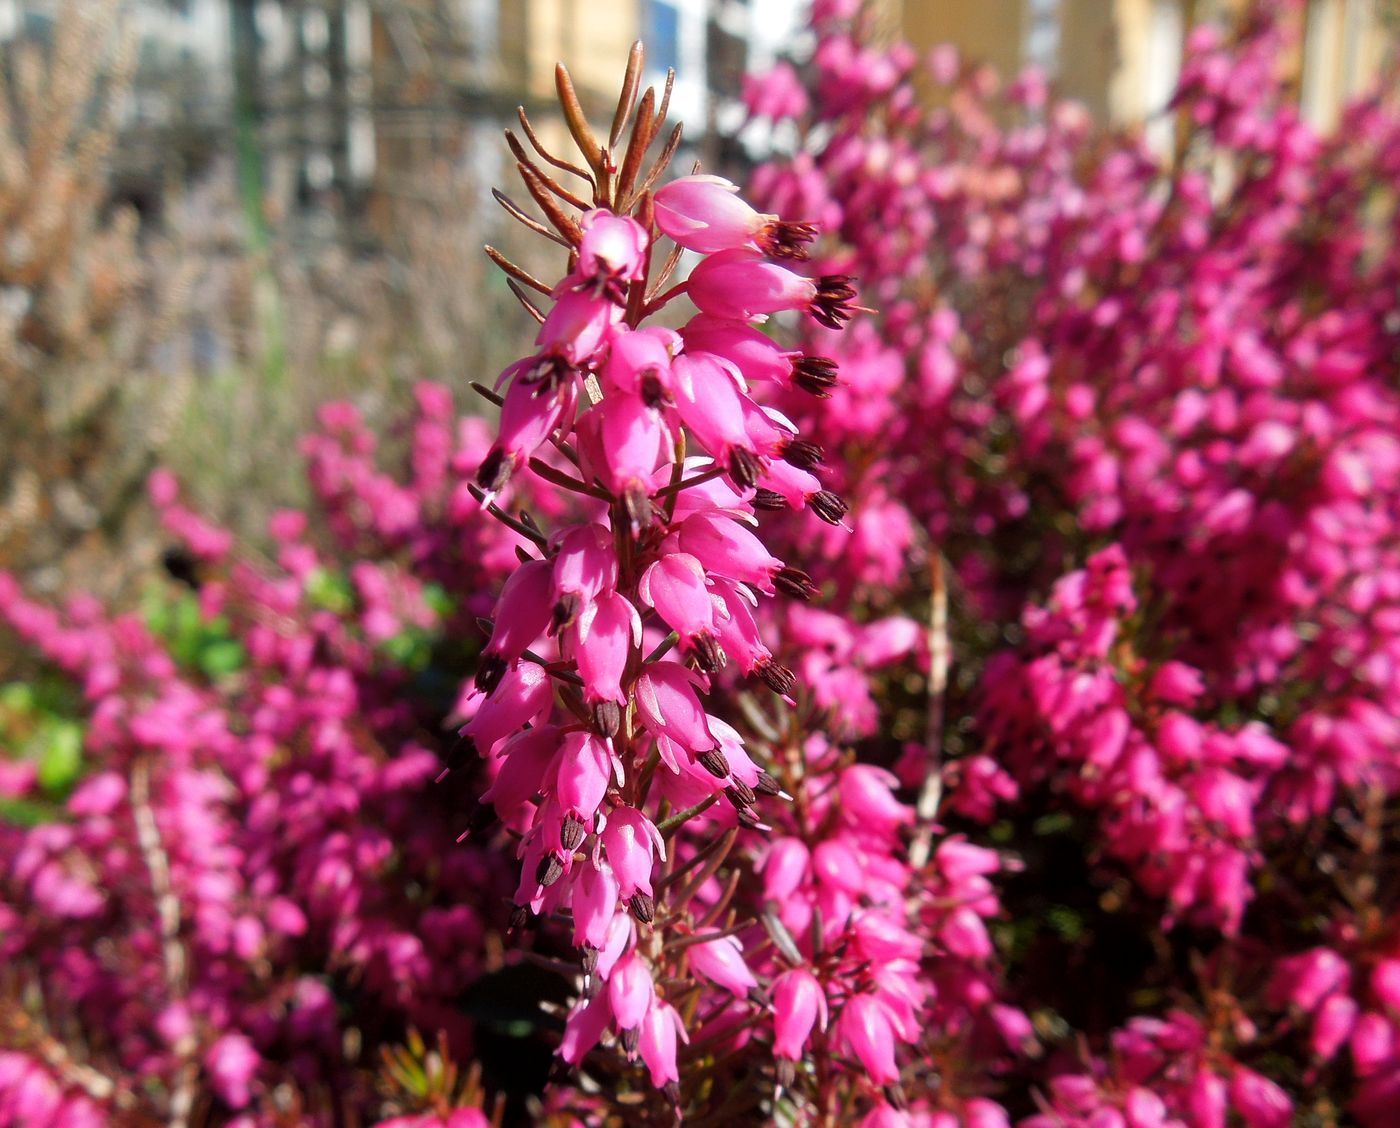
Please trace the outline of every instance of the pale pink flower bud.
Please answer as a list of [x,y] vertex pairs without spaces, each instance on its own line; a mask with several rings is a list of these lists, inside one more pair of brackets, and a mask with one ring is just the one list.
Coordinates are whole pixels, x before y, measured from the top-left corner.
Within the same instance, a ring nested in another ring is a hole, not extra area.
[[871,994],[854,995],[847,1001],[838,1021],[837,1028],[848,1050],[860,1061],[875,1084],[883,1086],[897,1082],[899,1077],[895,1056],[895,1038],[889,1013],[881,1002]]
[[580,999],[569,1013],[558,1052],[561,1058],[571,1065],[578,1065],[592,1048],[598,1044],[604,1032],[612,1022],[612,1015],[609,992],[601,991],[591,999]]
[[[743,958],[742,949],[737,938],[733,936],[727,936],[690,945],[687,950],[690,965],[696,972],[740,998],[746,997],[750,991],[759,985]],[[706,935],[717,932],[717,929],[702,929],[695,935]]]
[[1349,995],[1335,994],[1324,1000],[1317,1010],[1311,1035],[1311,1047],[1314,1054],[1322,1061],[1330,1060],[1351,1035],[1356,1024],[1359,1007]]
[[249,1038],[239,1033],[229,1033],[222,1036],[210,1046],[205,1055],[204,1062],[213,1090],[226,1104],[235,1109],[245,1108],[252,1099],[251,1086],[261,1060]]
[[807,969],[795,968],[778,977],[774,982],[772,992],[774,1011],[774,1054],[793,1062],[801,1059],[813,1028],[817,1023],[825,1031],[828,1020],[828,1009],[826,997],[818,980]]
[[1230,1086],[1232,1104],[1249,1128],[1288,1128],[1292,1121],[1293,1104],[1287,1095],[1277,1084],[1257,1073],[1242,1066],[1236,1066]]
[[655,990],[651,972],[647,963],[633,951],[618,962],[608,980],[608,991],[616,1024],[619,1029],[625,1030],[637,1027],[642,1021],[655,998]]
[[608,928],[617,909],[620,892],[619,884],[612,867],[604,861],[587,863],[577,868],[573,881],[571,902],[574,922],[573,941],[575,946],[601,949],[606,939]]
[[639,1045],[641,1055],[649,1070],[652,1083],[657,1089],[679,1080],[676,1061],[677,1039],[678,1035],[687,1041],[680,1015],[669,1005],[655,996],[641,1026]]

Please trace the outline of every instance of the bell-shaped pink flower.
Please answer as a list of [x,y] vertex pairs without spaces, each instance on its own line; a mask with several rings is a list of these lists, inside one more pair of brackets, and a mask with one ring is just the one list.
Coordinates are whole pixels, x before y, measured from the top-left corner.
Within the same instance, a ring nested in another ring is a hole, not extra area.
[[501,748],[501,764],[493,783],[482,795],[483,802],[492,802],[502,819],[508,819],[524,807],[533,795],[541,789],[548,769],[560,747],[560,730],[555,725],[541,725],[521,732],[510,738]]
[[619,894],[623,900],[629,900],[638,890],[651,897],[653,890],[651,878],[655,859],[666,860],[664,842],[657,828],[642,812],[630,807],[620,806],[608,812],[607,823],[599,837],[604,851],[618,879]]
[[816,231],[811,224],[781,223],[776,215],[759,213],[739,196],[737,186],[720,177],[706,174],[695,174],[679,178],[658,189],[655,195],[655,216],[658,227],[679,245],[704,254],[745,246],[755,247],[775,257],[806,258],[805,244],[815,237]]
[[746,249],[724,249],[702,260],[690,274],[687,291],[695,305],[704,313],[720,318],[748,321],[764,315],[785,310],[806,308],[817,299],[818,289],[814,282],[770,261],[757,251]]
[[783,570],[783,562],[772,555],[756,536],[727,516],[701,513],[687,518],[680,529],[680,548],[698,559],[707,572],[741,583],[747,583],[770,595],[775,591],[775,579]]
[[756,483],[763,466],[746,427],[746,403],[750,403],[723,362],[707,354],[681,354],[674,362],[677,412],[685,424],[718,464],[726,467],[734,484],[744,489],[752,488]]
[[[572,378],[533,384],[517,377],[506,392],[502,405],[497,440],[477,470],[476,481],[489,496],[501,490],[514,472],[529,459],[557,428],[571,422],[577,399],[577,382]],[[533,363],[521,362],[516,368]]]
[[1323,1001],[1317,1010],[1311,1034],[1311,1047],[1314,1054],[1322,1061],[1329,1061],[1351,1036],[1356,1024],[1359,1008],[1354,999],[1345,994],[1334,994]]
[[641,1023],[656,997],[652,974],[648,965],[634,950],[617,963],[608,980],[608,989],[616,1025],[619,1029],[626,1030],[635,1028]]
[[606,735],[616,735],[618,722],[618,706],[625,705],[627,699],[621,684],[630,653],[641,643],[641,620],[636,610],[628,600],[617,592],[606,592],[585,607],[566,633],[567,651],[574,659],[583,682],[585,701],[592,706],[613,705],[612,709],[595,709],[595,716]]
[[544,632],[550,618],[550,596],[553,586],[551,562],[544,560],[533,560],[521,564],[505,583],[497,604],[491,637],[484,649],[476,677],[477,685],[488,691],[496,685],[507,669]]
[[[688,946],[687,953],[691,967],[701,975],[740,998],[746,998],[749,992],[758,986],[758,982],[744,960],[740,943],[735,936],[720,936],[713,940],[700,942]],[[695,935],[717,933],[718,929],[700,929]]]
[[654,407],[673,398],[675,381],[672,371],[672,362],[682,348],[681,336],[674,330],[658,325],[627,332],[617,331],[613,335],[608,357],[602,368],[604,378],[623,393],[640,397],[648,406]]
[[656,611],[666,623],[679,634],[682,652],[696,654],[702,669],[714,673],[724,665],[724,654],[719,646],[714,628],[714,602],[706,583],[705,571],[696,558],[680,551],[667,554],[649,566],[642,576],[637,589],[641,599]]
[[798,1062],[803,1056],[813,1028],[817,1023],[825,1031],[828,1020],[828,1007],[825,994],[818,980],[806,968],[794,968],[784,973],[774,981],[772,991],[774,1018],[774,1052],[777,1057]]
[[594,358],[603,345],[612,326],[620,320],[622,311],[616,303],[590,293],[570,290],[561,293],[556,289],[558,300],[541,325],[535,342],[547,355],[560,357],[573,367],[581,367]]
[[593,602],[603,593],[616,587],[618,576],[618,561],[611,531],[602,525],[592,523],[571,527],[558,541],[558,547],[553,562],[551,602],[554,630],[573,624],[581,608]]
[[617,909],[620,890],[613,868],[604,860],[586,862],[574,870],[571,901],[574,928],[573,939],[575,946],[601,949],[606,939],[609,926]]
[[1235,1109],[1249,1128],[1287,1128],[1292,1122],[1293,1105],[1286,1093],[1275,1083],[1260,1074],[1241,1066],[1236,1066],[1230,1084],[1231,1100]]
[[699,753],[718,747],[718,742],[710,730],[708,717],[695,692],[698,676],[678,663],[662,660],[648,666],[636,681],[635,689],[638,712],[643,723],[655,737],[666,737],[691,753]]
[[505,675],[462,730],[463,735],[470,738],[482,755],[493,755],[500,741],[524,725],[538,721],[553,704],[553,689],[545,669],[533,662],[521,661]]
[[768,335],[739,320],[723,319],[701,314],[691,319],[682,330],[686,350],[691,353],[709,353],[729,363],[750,382],[763,381],[785,386],[790,384],[793,364],[799,353],[783,349]]
[[874,995],[860,994],[852,997],[847,1001],[838,1020],[837,1029],[847,1049],[860,1061],[875,1084],[883,1086],[897,1082],[899,1077],[895,1054],[895,1038],[890,1016],[883,1004]]
[[615,394],[606,397],[584,414],[580,428],[580,438],[586,469],[616,495],[623,498],[633,525],[639,528],[651,522],[651,478],[659,467],[671,461],[674,451],[671,433],[660,414],[646,405],[639,396]]
[[898,780],[891,772],[873,765],[855,764],[842,771],[837,786],[843,811],[857,824],[878,828],[885,833],[912,822],[914,815],[913,809],[897,800],[893,793],[898,786]]
[[797,838],[788,837],[773,839],[762,862],[765,898],[780,903],[787,901],[807,879],[812,856],[807,845]]
[[574,275],[576,288],[622,303],[626,300],[626,283],[643,280],[644,276],[646,253],[649,241],[646,230],[632,217],[618,215],[605,209],[592,209],[581,215],[579,224],[582,235],[577,250],[578,261]]
[[597,1045],[612,1021],[611,1003],[608,992],[603,991],[588,999],[580,999],[568,1015],[563,1036],[558,1051],[561,1058],[571,1065],[578,1065],[592,1048]]
[[560,749],[554,793],[565,812],[575,814],[586,824],[590,825],[616,772],[620,778],[620,767],[606,741],[590,732],[577,731],[565,734]]
[[657,1089],[679,1081],[676,1058],[678,1036],[687,1040],[681,1018],[674,1008],[654,996],[640,1029],[639,1047],[642,1058],[649,1070],[652,1083]]

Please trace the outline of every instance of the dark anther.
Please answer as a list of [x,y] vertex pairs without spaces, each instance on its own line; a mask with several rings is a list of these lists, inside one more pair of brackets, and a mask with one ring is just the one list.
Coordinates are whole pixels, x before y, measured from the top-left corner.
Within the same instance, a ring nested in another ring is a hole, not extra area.
[[566,593],[560,596],[553,609],[550,630],[551,635],[555,634],[573,623],[580,609],[581,603],[580,597],[573,593]]
[[620,729],[621,721],[621,711],[617,702],[607,701],[595,703],[592,712],[594,725],[599,734],[610,739],[616,736]]
[[756,492],[752,502],[754,508],[759,510],[778,511],[786,509],[788,504],[786,498],[781,494],[775,491],[760,488]]
[[584,973],[591,976],[596,971],[599,961],[600,953],[599,949],[584,945],[582,952],[581,962]]
[[839,524],[848,511],[848,507],[844,500],[832,491],[822,490],[810,496],[807,500],[809,505],[819,518],[827,523],[835,525]]
[[772,577],[775,587],[792,597],[804,600],[809,600],[819,593],[819,589],[814,585],[810,577],[802,570],[791,567],[783,567]]
[[644,924],[649,924],[654,921],[655,913],[655,905],[652,897],[638,890],[629,900],[629,908],[635,919]]
[[641,529],[650,525],[652,520],[652,501],[650,495],[644,486],[634,483],[627,488],[623,498],[625,508],[634,529]]
[[693,640],[694,651],[698,664],[703,671],[710,674],[718,673],[726,665],[726,657],[725,653],[714,636],[708,632],[704,632],[695,636]]
[[564,872],[564,863],[558,855],[552,853],[541,859],[536,872],[536,880],[542,886],[547,888],[557,882]]
[[756,796],[753,790],[746,784],[736,779],[724,789],[725,793],[736,808],[744,808],[752,806],[756,801]]
[[853,314],[851,306],[857,296],[850,275],[826,275],[817,280],[817,294],[808,310],[820,325],[838,331]]
[[633,1027],[623,1031],[621,1035],[621,1042],[628,1059],[635,1058],[639,1047],[640,1027]]
[[464,767],[469,761],[474,760],[477,754],[477,747],[473,738],[465,733],[461,733],[454,741],[446,753],[446,763],[450,771],[457,771]]
[[789,464],[805,470],[810,470],[824,461],[824,450],[820,444],[808,440],[794,439],[785,443],[782,450],[782,458]]
[[532,914],[527,906],[516,905],[512,908],[508,924],[510,929],[515,930],[523,929],[529,924]]
[[524,371],[518,378],[522,386],[533,387],[532,396],[537,396],[555,391],[571,379],[575,369],[564,357],[552,354],[542,354],[531,367]]
[[498,654],[483,655],[475,677],[475,686],[483,692],[489,694],[493,692],[500,683],[508,669],[508,662]]
[[566,851],[572,853],[581,845],[587,832],[587,826],[581,818],[572,812],[565,816],[560,829],[560,845]]
[[776,221],[766,225],[759,234],[758,243],[761,250],[771,258],[802,261],[808,258],[807,245],[815,239],[818,232],[817,226],[811,223],[784,221]]
[[792,378],[794,384],[803,390],[820,398],[830,397],[831,389],[838,383],[838,365],[833,359],[817,356],[801,356],[793,363]]
[[730,452],[728,463],[729,474],[734,483],[744,489],[749,489],[754,487],[762,470],[762,465],[756,455],[745,449],[735,447]]
[[499,492],[507,483],[514,469],[514,460],[501,448],[494,446],[477,469],[476,482],[484,490],[492,493]]
[[660,379],[656,369],[650,367],[643,370],[640,374],[639,392],[643,401],[648,408],[656,409],[663,405],[668,399],[666,390]]
[[722,751],[717,748],[700,753],[697,757],[698,762],[712,775],[718,779],[725,779],[730,774],[730,766],[727,759]]
[[761,820],[756,812],[748,807],[735,807],[736,818],[739,823],[746,828],[751,829],[759,829],[762,825]]
[[796,688],[796,680],[794,674],[786,667],[776,662],[769,660],[761,660],[755,667],[754,673],[764,681],[774,692],[783,697],[791,697]]
[[760,770],[758,778],[753,788],[756,793],[771,796],[779,795],[782,791],[779,781],[766,770]]

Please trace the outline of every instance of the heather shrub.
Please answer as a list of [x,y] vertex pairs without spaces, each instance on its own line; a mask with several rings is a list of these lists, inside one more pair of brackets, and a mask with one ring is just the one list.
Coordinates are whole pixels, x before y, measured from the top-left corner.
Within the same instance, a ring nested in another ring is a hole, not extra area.
[[1101,133],[1031,72],[1006,85],[950,54],[878,45],[858,4],[816,3],[813,58],[752,82],[750,109],[797,142],[756,172],[748,192],[707,173],[673,176],[665,91],[640,91],[634,53],[610,129],[594,133],[560,70],[560,107],[578,154],[509,138],[530,207],[503,202],[554,254],[552,274],[494,255],[539,331],[484,395],[499,420],[459,419],[445,389],[421,386],[403,474],[378,469],[373,435],[352,407],[331,405],[303,447],[319,512],[274,517],[275,561],[255,557],[183,504],[168,474],[151,484],[182,578],[136,617],[111,618],[86,598],[55,614],[0,579],[0,615],[55,673],[0,697],[0,733],[35,752],[4,764],[0,1110],[22,1123],[163,1122],[481,1124],[512,1076],[491,1063],[504,1027],[482,993],[509,994],[522,1033],[558,1051],[549,1082],[498,1114],[556,1124],[1183,1125],[1391,1124],[1400,1113],[1400,967],[1391,830],[1400,735],[1400,255],[1396,251],[1400,125],[1390,90],[1355,105],[1331,138],[1302,123],[1276,70],[1283,27],[1262,7],[1235,32],[1197,31],[1174,103],[1179,143],[1165,164],[1134,135]]

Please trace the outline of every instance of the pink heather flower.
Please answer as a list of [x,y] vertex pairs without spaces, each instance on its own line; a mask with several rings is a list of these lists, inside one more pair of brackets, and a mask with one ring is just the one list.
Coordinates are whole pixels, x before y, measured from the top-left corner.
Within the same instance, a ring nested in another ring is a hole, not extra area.
[[639,1026],[649,1010],[655,1003],[656,995],[651,972],[644,960],[633,951],[617,963],[608,979],[608,990],[615,1024],[619,1029],[628,1030]]
[[642,1058],[649,1070],[652,1084],[658,1088],[662,1088],[679,1080],[676,1062],[677,1036],[688,1042],[680,1016],[670,1005],[654,997],[642,1023],[639,1047]]
[[810,972],[802,968],[796,968],[785,972],[774,981],[772,991],[774,1011],[774,1054],[793,1062],[801,1060],[813,1027],[818,1024],[825,1031],[828,1019],[827,1000],[819,982]]
[[553,622],[555,631],[573,623],[580,608],[593,602],[603,593],[617,587],[618,564],[610,531],[602,525],[591,523],[571,527],[559,538],[553,562]]
[[610,351],[601,371],[611,385],[624,393],[637,396],[648,406],[655,407],[674,398],[675,380],[672,371],[672,362],[682,348],[682,339],[676,331],[661,326],[652,326],[624,332],[620,328],[612,335]]
[[[758,982],[744,961],[741,945],[735,936],[726,936],[711,940],[688,945],[687,952],[691,968],[709,980],[741,998],[747,997],[750,991],[758,987]],[[718,929],[706,929],[695,932],[697,936],[715,933]]]
[[606,826],[600,836],[600,842],[618,878],[620,896],[629,901],[637,890],[652,896],[651,876],[655,859],[665,860],[666,854],[663,840],[655,825],[641,812],[629,807],[619,806],[608,813]]
[[1321,1061],[1330,1061],[1351,1036],[1356,1024],[1359,1008],[1357,1003],[1347,995],[1335,994],[1325,999],[1317,1009],[1311,1034],[1310,1045],[1314,1054]]
[[809,223],[781,223],[776,215],[758,213],[739,196],[737,186],[719,176],[697,174],[676,179],[655,193],[655,219],[659,228],[681,246],[706,254],[747,246],[779,258],[806,258],[805,245],[815,237],[816,229]]
[[574,926],[573,937],[575,947],[601,949],[606,939],[608,928],[615,912],[621,889],[613,868],[606,861],[594,861],[577,867],[574,871],[571,900]]
[[[514,472],[521,466],[548,440],[555,429],[573,413],[577,399],[577,388],[574,379],[528,383],[517,374],[504,398],[497,441],[477,470],[477,482],[488,495],[500,491]],[[516,367],[521,373],[530,362],[522,362]]]
[[837,1022],[837,1029],[848,1052],[854,1055],[864,1067],[875,1085],[895,1084],[900,1077],[895,1058],[895,1038],[890,1014],[878,998],[868,994],[858,994],[846,1001]]
[[[567,633],[568,651],[577,664],[583,682],[586,702],[595,706],[608,703],[620,705],[627,701],[621,683],[630,654],[641,643],[641,622],[636,610],[626,598],[615,591],[600,596],[582,610]],[[616,733],[616,724],[611,718],[605,725],[610,736]]]
[[1230,1086],[1232,1104],[1249,1128],[1287,1128],[1292,1123],[1293,1104],[1286,1094],[1278,1085],[1259,1074],[1241,1066],[1235,1067]]
[[767,260],[757,251],[735,249],[718,252],[701,261],[691,273],[686,291],[702,312],[719,318],[749,321],[783,310],[804,310],[825,327],[837,329],[850,317],[854,292],[847,277],[842,275],[826,276],[815,282]]
[[558,1051],[560,1058],[572,1065],[578,1065],[590,1050],[598,1044],[613,1018],[609,991],[602,991],[590,998],[579,999],[566,1020],[564,1033]]
[[630,217],[616,215],[604,209],[594,209],[584,213],[579,222],[582,235],[577,251],[578,259],[575,275],[579,289],[590,290],[596,296],[607,296],[619,303],[625,300],[625,289],[622,284],[644,279],[645,258],[649,241],[646,232],[638,222]]
[[609,331],[621,317],[621,309],[613,302],[584,292],[568,291],[559,295],[556,303],[541,325],[535,342],[546,355],[560,358],[570,366],[579,367],[592,360],[601,349]]
[[476,678],[477,685],[488,692],[496,686],[506,671],[543,633],[550,620],[550,597],[553,586],[553,568],[548,560],[535,560],[521,565],[505,584],[497,604],[495,621],[490,639],[485,648]]
[[647,667],[636,682],[637,706],[641,722],[660,740],[668,741],[692,753],[701,753],[719,746],[709,726],[708,717],[695,691],[695,687],[700,684],[700,676],[678,663],[663,660]]
[[245,1108],[252,1100],[252,1083],[261,1061],[250,1040],[242,1034],[230,1033],[224,1035],[211,1045],[205,1055],[204,1062],[214,1088],[221,1099],[233,1109]]
[[652,563],[639,580],[638,591],[644,603],[656,610],[663,620],[680,635],[682,652],[694,652],[702,669],[714,673],[723,667],[725,657],[717,642],[714,626],[714,603],[706,582],[706,574],[698,559],[685,553],[671,553]]

